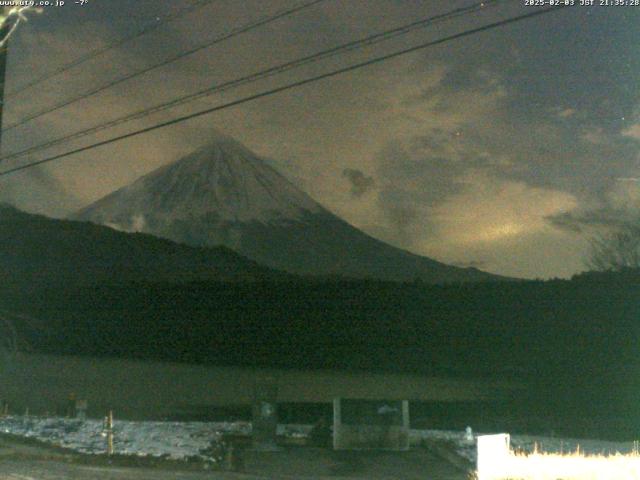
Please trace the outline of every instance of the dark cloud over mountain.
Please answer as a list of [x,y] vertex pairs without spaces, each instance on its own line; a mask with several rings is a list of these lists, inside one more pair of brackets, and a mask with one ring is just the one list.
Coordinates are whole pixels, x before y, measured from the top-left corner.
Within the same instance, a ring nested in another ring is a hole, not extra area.
[[350,182],[351,188],[351,192],[354,197],[359,197],[363,195],[372,189],[375,184],[375,180],[371,177],[367,176],[360,170],[356,169],[347,168],[343,170],[343,176]]

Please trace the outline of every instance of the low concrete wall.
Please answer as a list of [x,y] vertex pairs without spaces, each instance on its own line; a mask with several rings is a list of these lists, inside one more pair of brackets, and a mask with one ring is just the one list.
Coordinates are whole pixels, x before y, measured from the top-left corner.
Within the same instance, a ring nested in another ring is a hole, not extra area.
[[[389,422],[369,422],[365,419],[347,423],[348,419],[343,418],[343,402],[351,402],[357,409],[359,404],[363,402],[359,399],[339,399],[334,399],[333,446],[335,450],[385,449],[390,450],[408,450],[410,446],[409,437],[409,430],[410,426],[408,401],[399,402],[397,414],[393,415],[393,419],[389,418]],[[381,406],[386,402],[380,401]]]
[[474,400],[491,399],[508,386],[469,381],[402,374],[380,374],[356,372],[287,370],[205,366],[161,362],[46,355],[20,354],[0,370],[0,399],[8,401],[13,411],[22,413],[27,406],[35,414],[53,411],[57,406],[64,405],[72,392],[77,398],[89,400],[88,416],[102,417],[108,409],[114,409],[119,418],[144,419],[156,419],[202,407],[251,405],[255,383],[267,377],[277,380],[278,402],[297,402],[330,403],[337,397],[373,399],[437,401]]

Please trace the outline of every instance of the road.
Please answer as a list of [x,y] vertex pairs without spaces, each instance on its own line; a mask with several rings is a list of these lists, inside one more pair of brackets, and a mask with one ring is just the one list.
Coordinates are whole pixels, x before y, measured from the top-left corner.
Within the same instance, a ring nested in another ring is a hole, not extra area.
[[199,472],[173,471],[165,471],[157,469],[109,467],[81,465],[48,460],[31,460],[19,459],[13,460],[1,459],[0,464],[0,480],[88,480],[205,480],[263,480],[265,477],[227,473],[215,473],[203,471]]
[[25,443],[21,440],[0,435],[0,480],[171,480],[277,480],[419,480],[467,480],[468,476],[463,470],[457,468],[437,454],[423,448],[415,448],[407,452],[373,451],[336,451],[318,448],[283,448],[274,452],[239,451],[236,472],[225,472],[202,469],[203,465],[191,465],[179,462],[159,461],[137,466],[115,459],[113,464],[105,457],[94,457],[69,454],[35,442]]
[[225,472],[165,470],[157,468],[134,468],[86,465],[56,460],[14,459],[5,457],[0,459],[0,480],[164,480],[264,480],[287,479],[334,480],[345,479],[354,480],[375,479],[414,480],[428,478],[432,480],[465,480],[468,476],[439,459],[426,456],[420,462],[417,457],[412,461],[388,461],[364,463],[362,459],[353,458],[348,461],[335,463],[325,474],[315,471],[305,472],[302,460],[294,461],[286,468],[282,468],[287,459],[266,458],[252,464],[261,472],[257,473],[237,473]]

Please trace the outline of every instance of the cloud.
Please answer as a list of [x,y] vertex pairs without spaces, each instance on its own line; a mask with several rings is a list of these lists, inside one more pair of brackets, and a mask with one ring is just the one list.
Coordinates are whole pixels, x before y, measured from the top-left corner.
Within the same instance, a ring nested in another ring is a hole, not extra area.
[[491,117],[495,116],[506,95],[505,90],[495,77],[484,72],[478,73],[478,82],[472,87],[453,89],[443,82],[447,72],[446,68],[434,66],[426,71],[415,69],[388,93],[387,126],[394,135],[383,143],[373,157],[378,185],[377,204],[387,224],[397,229],[404,245],[419,244],[421,238],[430,235],[432,209],[465,190],[469,171],[510,168],[510,157],[502,154],[493,155],[478,141],[478,137]]
[[491,243],[521,236],[545,227],[545,217],[575,208],[578,201],[571,195],[563,192],[529,186],[521,182],[507,181],[478,172],[469,175],[467,186],[460,194],[456,195],[434,208],[433,217],[439,226],[439,236],[446,236],[449,240],[461,245],[468,244]]
[[[436,65],[427,83],[409,74],[388,95],[387,127],[394,135],[386,140],[373,157],[376,175],[377,207],[382,214],[377,225],[367,224],[367,231],[385,240],[420,254],[458,265],[478,265],[487,270],[517,276],[531,276],[531,271],[542,277],[569,276],[582,267],[583,239],[574,232],[557,229],[549,224],[547,217],[576,209],[579,203],[578,197],[561,186],[568,180],[562,171],[575,168],[575,164],[565,165],[569,152],[563,151],[566,140],[557,130],[554,119],[539,120],[514,120],[509,109],[512,98],[500,78],[485,71],[477,72],[475,81],[455,89],[446,83],[447,69]],[[562,154],[549,155],[557,144]]]
[[589,143],[597,145],[598,144],[604,144],[609,141],[610,137],[606,134],[602,128],[598,127],[590,127],[585,129],[581,135],[580,139]]
[[621,220],[618,215],[613,215],[611,210],[603,209],[594,210],[579,212],[564,212],[546,217],[550,224],[555,227],[562,230],[575,233],[592,233],[596,229],[616,227],[627,222]]
[[630,126],[626,129],[621,132],[625,136],[630,137],[636,140],[640,140],[640,123],[637,123]]
[[546,217],[550,224],[559,229],[582,234],[587,237],[598,233],[609,232],[640,223],[640,183],[633,181],[619,181],[613,183],[610,188],[595,204],[581,205],[570,211],[563,212]]
[[365,175],[361,170],[348,168],[343,170],[343,176],[350,182],[351,194],[355,197],[360,197],[371,190],[374,186],[375,182],[373,178]]
[[568,118],[575,116],[577,112],[575,109],[571,108],[567,108],[558,112],[558,116],[565,119]]
[[7,202],[22,210],[32,213],[43,214],[59,218],[68,215],[80,206],[80,202],[55,179],[40,168],[34,168],[19,175],[0,177],[0,202]]
[[425,254],[449,263],[480,262],[485,270],[521,277],[531,276],[532,271],[538,277],[569,276],[582,266],[582,253],[586,247],[582,238],[572,232],[560,231],[548,225],[546,217],[576,208],[578,203],[574,196],[560,191],[530,186],[522,182],[514,182],[479,172],[471,175],[464,189],[430,211],[431,232],[416,243],[416,248]]

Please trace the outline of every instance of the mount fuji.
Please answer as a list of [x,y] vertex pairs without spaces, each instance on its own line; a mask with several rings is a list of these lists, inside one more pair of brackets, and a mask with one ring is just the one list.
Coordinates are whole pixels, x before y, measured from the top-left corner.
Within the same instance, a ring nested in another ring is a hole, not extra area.
[[255,154],[233,139],[223,138],[207,145],[173,163],[159,168],[77,212],[72,218],[109,226],[121,230],[147,233],[194,246],[226,246],[264,265],[298,274],[330,275],[400,281],[421,280],[430,283],[440,283],[499,280],[504,278],[471,268],[458,268],[393,247],[366,234],[330,212],[290,182]]

